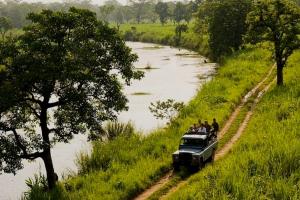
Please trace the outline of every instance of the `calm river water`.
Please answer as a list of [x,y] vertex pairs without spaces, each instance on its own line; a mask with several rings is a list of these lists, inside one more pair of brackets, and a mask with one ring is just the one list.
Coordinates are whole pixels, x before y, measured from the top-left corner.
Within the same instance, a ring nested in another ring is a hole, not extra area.
[[[205,58],[193,52],[165,46],[158,46],[154,44],[150,44],[134,42],[128,42],[127,45],[132,48],[135,53],[139,56],[139,60],[135,64],[136,67],[145,71],[145,76],[142,80],[133,82],[131,86],[123,88],[129,100],[129,110],[120,114],[119,120],[125,122],[132,121],[138,130],[143,130],[145,134],[149,133],[152,129],[162,126],[167,122],[155,119],[148,109],[150,103],[160,100],[174,99],[178,101],[188,102],[196,93],[196,92],[204,82],[209,80],[215,71],[215,64],[204,62]],[[25,180],[29,177],[33,177],[34,174],[39,172],[44,173],[44,166],[40,159],[34,162],[24,162],[24,169],[18,171],[16,175],[6,174],[0,175],[0,200],[19,199],[26,188]],[[70,171],[76,171],[76,166],[74,161],[78,152],[83,151],[90,151],[90,146],[85,136],[79,135],[68,144],[57,144],[52,151],[55,170],[60,177]],[[151,66],[152,70],[144,70],[145,66]]]

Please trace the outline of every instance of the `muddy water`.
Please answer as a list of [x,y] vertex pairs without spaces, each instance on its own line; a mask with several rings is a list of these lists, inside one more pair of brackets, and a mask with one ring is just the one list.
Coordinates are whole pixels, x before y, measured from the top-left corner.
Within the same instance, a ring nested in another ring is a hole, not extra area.
[[[134,65],[145,72],[145,77],[140,81],[134,81],[131,86],[123,88],[129,100],[129,110],[120,114],[119,120],[126,122],[130,120],[134,123],[137,129],[143,130],[145,134],[149,133],[152,129],[165,125],[166,121],[154,119],[148,108],[151,102],[159,100],[174,99],[178,101],[188,102],[196,93],[196,92],[204,82],[209,80],[215,71],[215,64],[209,63],[204,63],[204,58],[192,52],[166,46],[159,46],[152,44],[138,43],[128,42],[127,43],[140,58]],[[44,173],[44,166],[40,159],[32,163],[24,162],[24,169],[19,171],[15,175],[6,174],[0,175],[0,200],[18,199],[26,189],[25,180],[29,177],[33,177],[34,174],[39,172]],[[86,136],[78,136],[68,144],[59,144],[54,147],[52,152],[55,171],[59,174],[60,178],[69,171],[76,171],[76,166],[74,162],[77,153],[81,151],[89,151],[90,147],[86,140]],[[142,69],[148,67],[153,69]]]

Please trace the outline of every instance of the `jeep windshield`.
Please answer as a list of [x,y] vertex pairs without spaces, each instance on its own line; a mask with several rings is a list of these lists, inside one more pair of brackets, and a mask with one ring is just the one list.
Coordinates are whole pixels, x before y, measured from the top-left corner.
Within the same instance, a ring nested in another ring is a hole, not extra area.
[[182,138],[180,144],[180,149],[183,148],[201,148],[201,149],[205,147],[206,145],[206,144],[205,140],[201,139],[189,138]]

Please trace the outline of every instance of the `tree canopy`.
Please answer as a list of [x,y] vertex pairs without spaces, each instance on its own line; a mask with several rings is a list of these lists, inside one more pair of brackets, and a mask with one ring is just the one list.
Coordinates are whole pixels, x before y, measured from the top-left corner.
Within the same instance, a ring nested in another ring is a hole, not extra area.
[[268,41],[272,43],[274,48],[274,55],[277,66],[277,84],[282,86],[283,82],[283,67],[285,66],[289,56],[294,52],[292,51],[300,47],[300,38],[299,40],[300,28],[299,26],[300,22],[300,9],[298,5],[292,1],[288,0],[259,0],[254,3],[253,7],[253,11],[249,13],[248,18],[249,30],[248,39],[253,43],[264,41]]
[[57,142],[67,142],[76,134],[88,132],[98,134],[103,121],[115,119],[118,112],[126,109],[127,100],[122,91],[122,83],[130,84],[131,80],[141,78],[143,74],[134,69],[133,63],[137,58],[125,44],[116,30],[109,27],[96,19],[96,14],[87,10],[71,8],[68,12],[57,12],[45,10],[38,14],[29,13],[28,20],[32,20],[32,24],[24,28],[24,33],[17,37],[0,42],[0,172],[14,173],[23,167],[21,159],[33,160],[41,157],[45,164],[49,189],[53,188],[55,184],[55,178],[50,149]]
[[0,17],[0,32],[2,36],[2,39],[4,39],[5,35],[8,30],[12,28],[12,26],[10,20],[6,17]]
[[197,15],[197,25],[196,29],[200,31],[201,34],[205,34],[208,33],[209,37],[209,45],[213,59],[217,59],[224,55],[228,54],[235,50],[239,49],[239,48],[243,42],[243,37],[247,31],[246,17],[251,8],[251,4],[250,0],[214,0],[210,1],[204,1],[199,7]]
[[169,16],[168,9],[168,4],[163,2],[158,2],[155,6],[155,11],[159,16],[159,17],[161,24],[165,24]]
[[183,3],[179,2],[178,1],[175,5],[175,7],[173,13],[174,20],[178,23],[182,22],[181,21],[186,19],[187,11],[186,7]]
[[115,8],[115,6],[113,5],[102,5],[104,6],[100,6],[100,17],[103,21],[107,22],[109,14],[113,13],[112,12]]

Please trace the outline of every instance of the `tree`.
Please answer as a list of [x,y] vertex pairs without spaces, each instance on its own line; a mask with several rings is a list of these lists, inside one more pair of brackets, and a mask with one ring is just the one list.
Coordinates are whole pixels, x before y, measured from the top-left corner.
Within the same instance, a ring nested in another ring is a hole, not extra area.
[[141,22],[142,18],[145,13],[145,9],[147,4],[148,4],[150,0],[129,0],[132,5],[134,12],[136,20],[138,24]]
[[116,22],[118,29],[119,29],[120,24],[124,23],[124,7],[116,0],[109,0],[105,2],[105,5],[110,5],[114,7],[114,8],[110,14],[110,19],[115,22]]
[[124,23],[124,11],[122,7],[121,6],[117,6],[119,7],[116,7],[113,17],[113,19],[116,23],[119,31],[120,24]]
[[154,23],[159,19],[159,15],[155,12],[155,5],[152,0],[150,1],[148,1],[145,5],[145,11],[143,15],[143,18],[146,23],[148,22],[149,24],[149,22]]
[[250,10],[251,6],[251,2],[248,0],[213,0],[211,1],[206,1],[200,5],[199,10],[197,14],[197,29],[201,30],[201,34],[208,33],[209,37],[209,45],[211,53],[212,58],[216,60],[222,56],[230,53],[234,50],[238,50],[243,42],[243,36],[247,33],[246,17]]
[[12,28],[10,20],[6,17],[0,17],[0,32],[2,36],[2,40],[4,40],[5,36],[5,34],[6,34],[8,30]]
[[184,4],[180,2],[177,2],[174,9],[173,14],[174,20],[178,23],[179,23],[183,20],[185,19],[186,13],[186,8]]
[[165,24],[167,20],[169,15],[168,10],[168,4],[163,2],[158,2],[155,6],[155,11],[159,16],[160,21],[163,26]]
[[101,19],[106,22],[108,21],[108,17],[115,8],[113,5],[102,5],[104,6],[100,6],[100,19]]
[[189,3],[185,5],[185,12],[184,19],[188,24],[192,18],[194,10],[193,12],[194,7],[193,9],[193,4],[194,3],[190,2]]
[[28,17],[33,23],[23,29],[25,33],[10,40],[5,40],[0,43],[0,80],[0,172],[13,173],[22,168],[21,159],[33,160],[39,157],[44,161],[49,189],[55,187],[55,177],[50,148],[57,142],[68,142],[76,134],[89,132],[93,134],[99,133],[103,121],[115,119],[118,112],[128,108],[126,106],[127,100],[121,89],[121,81],[129,85],[132,79],[140,79],[143,74],[134,69],[133,63],[138,59],[125,44],[116,30],[109,27],[96,19],[96,14],[90,11],[72,8],[67,12],[54,12],[46,9],[39,14],[30,14]]
[[125,22],[129,22],[130,20],[134,18],[134,12],[132,7],[130,6],[122,6],[122,8],[124,15],[123,15]]
[[192,13],[194,13],[198,11],[199,5],[204,1],[202,0],[196,0],[194,1],[190,1],[190,4],[189,2],[191,9]]
[[182,33],[185,32],[189,31],[188,30],[188,26],[185,24],[178,24],[175,29],[175,35],[174,40],[175,38],[175,44],[176,46],[180,46],[181,41],[182,37]]
[[159,101],[150,104],[149,109],[157,119],[167,119],[171,121],[178,112],[184,107],[184,103],[182,102],[175,102],[175,100],[173,99],[168,99],[165,101]]
[[263,0],[255,2],[253,11],[249,13],[248,17],[249,31],[249,37],[252,43],[256,43],[262,41],[268,41],[273,43],[274,49],[274,54],[276,62],[277,68],[277,85],[283,85],[283,69],[286,64],[288,57],[292,54],[294,50],[300,47],[300,40],[299,38],[300,30],[299,26],[300,22],[300,11],[299,7],[294,2],[287,0]]

